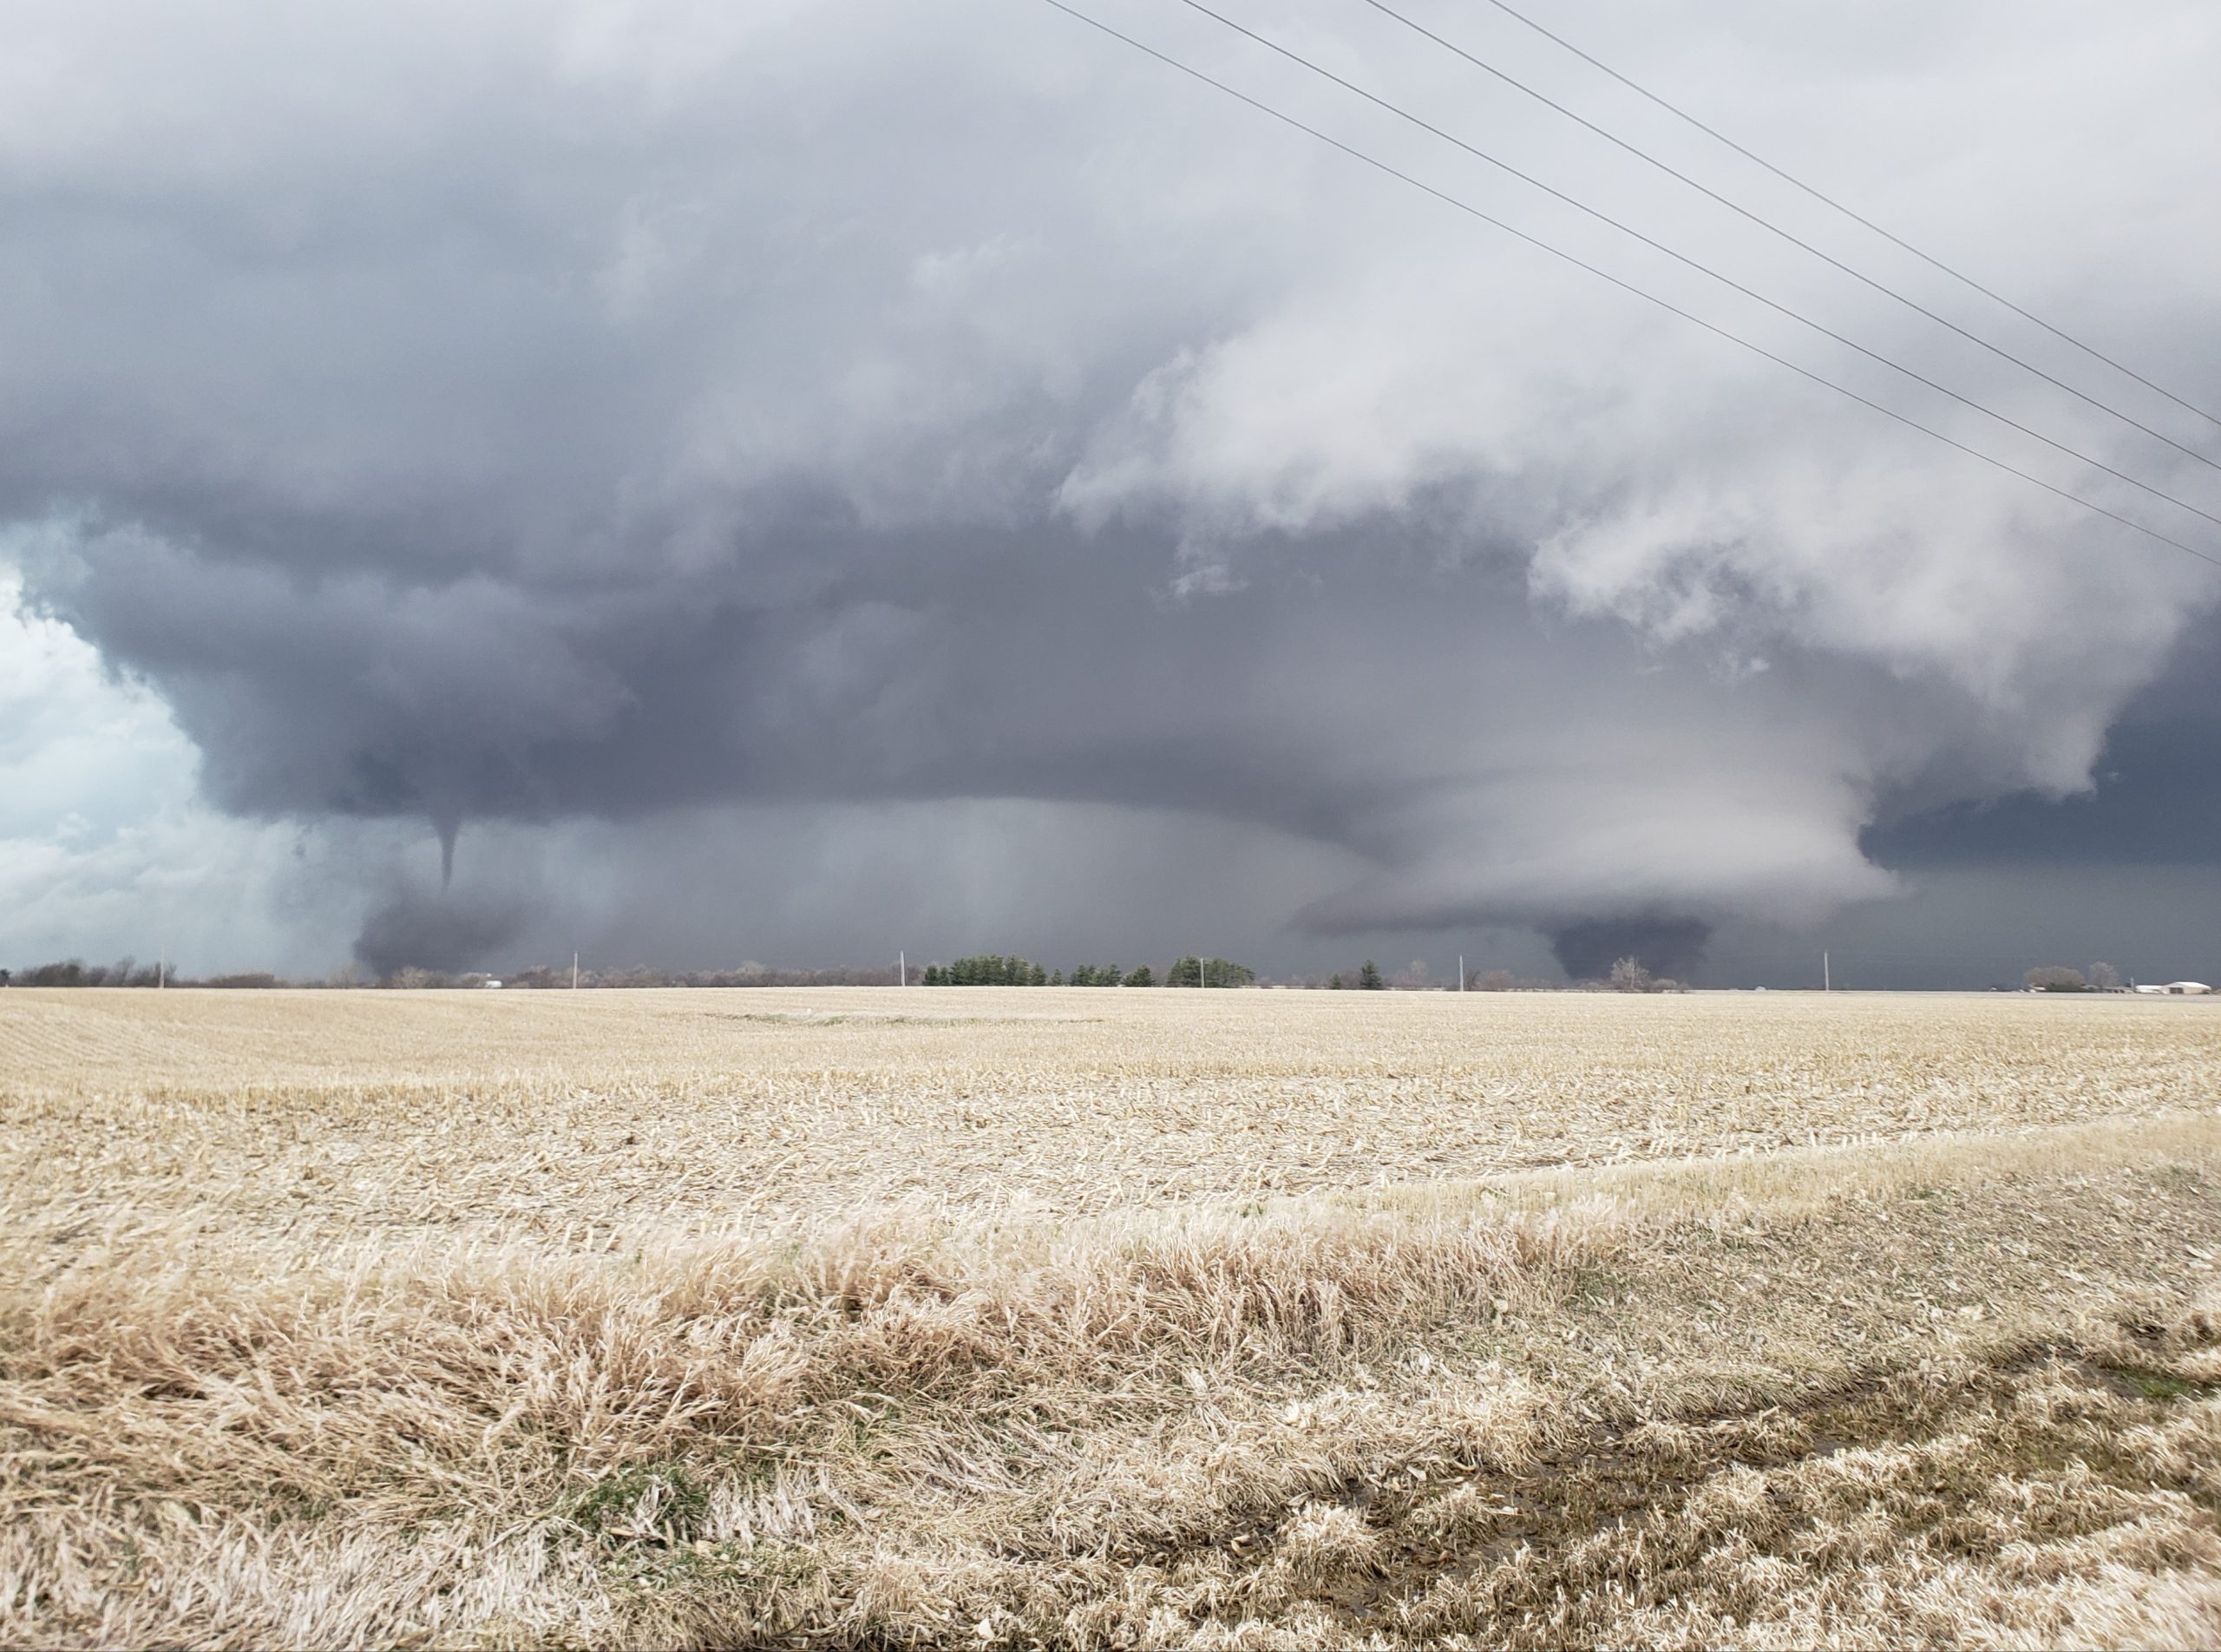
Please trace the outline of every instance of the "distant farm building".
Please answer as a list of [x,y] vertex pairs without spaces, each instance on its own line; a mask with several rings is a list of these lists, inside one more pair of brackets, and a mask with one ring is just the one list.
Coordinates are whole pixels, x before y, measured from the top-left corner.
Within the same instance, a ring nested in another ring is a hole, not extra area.
[[2139,985],[2135,989],[2138,993],[2151,995],[2209,995],[2213,990],[2209,985],[2192,980],[2183,980],[2162,985]]

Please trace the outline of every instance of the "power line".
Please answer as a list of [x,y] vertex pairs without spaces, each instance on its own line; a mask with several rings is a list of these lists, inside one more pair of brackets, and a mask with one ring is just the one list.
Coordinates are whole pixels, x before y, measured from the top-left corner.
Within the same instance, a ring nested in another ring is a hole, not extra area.
[[1045,4],[1247,106],[1432,198],[1802,377],[1983,462],[2171,547],[2219,567],[2221,560],[1950,436],[1774,352],[1498,219],[1480,209],[1140,41],[1061,0],[1040,0]]
[[1669,113],[1785,182],[2045,331],[2211,424],[2221,427],[2221,417],[2192,403],[2070,333],[2056,326],[1778,166],[1501,0],[1489,0],[1496,8]]
[[2041,432],[1822,324],[1497,157],[1267,36],[1211,9],[1201,0],[1180,0],[1194,10],[1527,184],[1787,318],[1990,418],[2220,528],[2221,517]]
[[2210,468],[2221,471],[2221,462],[2171,437],[1941,315],[1751,210],[1554,100],[1379,0],[1362,2],[1496,78],[1578,124],[1786,242],[1799,248],[1912,311]]

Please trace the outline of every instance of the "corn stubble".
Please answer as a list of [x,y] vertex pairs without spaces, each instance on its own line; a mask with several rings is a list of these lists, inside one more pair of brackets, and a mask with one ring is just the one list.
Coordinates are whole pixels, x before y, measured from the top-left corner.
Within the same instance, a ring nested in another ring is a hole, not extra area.
[[2203,1006],[2101,1001],[959,990],[540,994],[0,993],[0,1642],[35,1645],[871,1644],[1129,1646],[2210,1644],[2221,1638],[2221,1012]]

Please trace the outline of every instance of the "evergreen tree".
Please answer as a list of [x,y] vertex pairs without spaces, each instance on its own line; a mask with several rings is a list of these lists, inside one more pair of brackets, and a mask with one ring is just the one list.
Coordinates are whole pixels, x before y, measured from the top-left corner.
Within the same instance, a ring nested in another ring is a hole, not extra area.
[[1045,986],[1052,983],[1047,968],[1015,954],[976,954],[957,960],[947,966],[929,966],[925,977],[926,984],[960,986]]
[[1133,971],[1124,976],[1124,985],[1130,987],[1153,987],[1156,983],[1150,966],[1144,964],[1136,967]]
[[1338,972],[1330,975],[1327,985],[1328,990],[1344,990],[1345,982],[1341,974]]
[[1169,970],[1164,985],[1172,987],[1230,987],[1246,985],[1255,980],[1255,974],[1251,967],[1221,958],[1202,958],[1189,954],[1177,960]]
[[1358,982],[1359,988],[1367,990],[1385,990],[1386,981],[1374,961],[1369,959],[1361,965]]

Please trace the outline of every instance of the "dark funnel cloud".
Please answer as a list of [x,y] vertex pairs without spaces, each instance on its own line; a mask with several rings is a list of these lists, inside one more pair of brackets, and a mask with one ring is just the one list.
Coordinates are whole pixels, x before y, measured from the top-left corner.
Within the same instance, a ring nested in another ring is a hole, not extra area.
[[[2112,751],[2139,797],[2209,796],[2220,768],[2201,716],[2118,718],[2211,621],[2213,574],[1552,264],[1037,7],[639,3],[304,12],[273,0],[102,1],[16,19],[26,79],[0,119],[0,544],[29,612],[62,622],[171,710],[213,809],[353,843],[376,830],[439,855],[439,893],[353,870],[366,966],[458,967],[601,930],[653,963],[726,894],[767,960],[926,921],[970,933],[1021,890],[1060,890],[1058,944],[1089,952],[1088,911],[1129,935],[1180,934],[1208,885],[1261,960],[1348,956],[1346,941],[1520,928],[1582,976],[1631,954],[1661,974],[1695,972],[1709,928],[1801,928],[1908,888],[1897,868],[1983,849],[1998,821],[2074,808]],[[2215,14],[2191,0],[2103,16],[2060,0],[1941,16],[1909,0],[1806,17],[1741,1],[1698,12],[1608,6],[1592,33],[1759,147],[1802,156],[1882,220],[2021,271],[2030,300],[2221,403],[2221,221],[2177,209],[2211,197],[2221,113],[2205,82]],[[1303,0],[1282,18],[1577,191],[1911,358],[1941,348],[1916,318],[1845,298],[1771,241],[1532,110],[1473,102],[1470,69],[1354,9]],[[1425,173],[1451,163],[1189,21],[1156,18],[1165,43]],[[1970,351],[1952,382],[2174,488],[2176,462]],[[1542,216],[1533,226],[1618,268],[1625,251]],[[1920,416],[1981,445],[1995,427],[1923,403]],[[1184,853],[1215,869],[1200,883],[1150,866]]]
[[499,954],[516,940],[524,925],[524,910],[513,902],[442,892],[437,895],[409,890],[390,895],[370,912],[352,946],[355,960],[382,980],[410,967],[445,973],[471,970]]
[[1615,962],[1632,956],[1653,974],[1687,981],[1700,975],[1711,926],[1695,919],[1631,918],[1614,920],[1587,920],[1556,928],[1549,936],[1553,953],[1569,980],[1597,980],[1607,976]]

